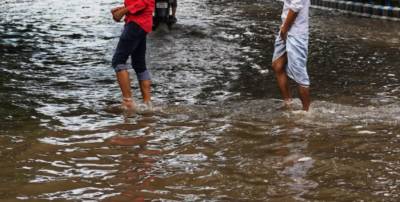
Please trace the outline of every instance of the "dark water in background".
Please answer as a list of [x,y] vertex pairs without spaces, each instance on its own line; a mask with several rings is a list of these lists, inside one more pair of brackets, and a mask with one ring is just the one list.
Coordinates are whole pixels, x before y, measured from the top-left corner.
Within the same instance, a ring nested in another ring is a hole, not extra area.
[[[126,116],[112,109],[121,99],[110,62],[122,25],[113,23],[108,10],[119,3],[113,0],[101,1],[9,0],[0,4],[0,200],[17,200],[128,201],[146,199],[164,200],[265,201],[335,200],[340,201],[398,201],[400,197],[400,106],[400,67],[400,23],[355,17],[312,9],[309,71],[312,82],[313,112],[306,114],[296,111],[281,111],[278,91],[270,66],[274,36],[280,23],[280,4],[273,1],[226,1],[186,0],[180,2],[179,23],[170,33],[159,32],[149,35],[148,58],[153,77],[155,112]],[[128,146],[114,145],[110,138],[124,135]],[[136,82],[133,82],[135,97],[139,98]]]

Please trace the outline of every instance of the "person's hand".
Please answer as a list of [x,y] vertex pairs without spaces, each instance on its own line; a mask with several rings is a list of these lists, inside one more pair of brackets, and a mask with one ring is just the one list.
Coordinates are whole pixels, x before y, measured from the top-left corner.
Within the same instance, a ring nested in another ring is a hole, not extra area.
[[123,6],[118,6],[120,7],[116,7],[111,10],[111,11],[114,21],[118,22],[122,21],[121,20],[125,14],[126,13],[121,12],[123,8],[126,8]]
[[114,7],[116,8],[111,9],[111,13],[113,13],[118,10],[124,8],[124,6],[117,6],[119,7]]
[[289,29],[288,31],[288,28],[286,26],[282,25],[280,29],[280,37],[285,41],[286,41]]

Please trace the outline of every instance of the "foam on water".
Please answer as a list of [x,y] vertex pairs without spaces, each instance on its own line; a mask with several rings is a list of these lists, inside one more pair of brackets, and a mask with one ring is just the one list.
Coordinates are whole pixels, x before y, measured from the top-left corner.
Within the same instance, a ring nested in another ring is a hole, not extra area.
[[255,120],[263,122],[270,122],[283,120],[290,121],[307,125],[314,125],[322,127],[336,127],[340,125],[353,125],[357,130],[370,124],[399,125],[400,121],[400,105],[397,103],[387,105],[360,107],[326,102],[328,101],[313,101],[309,112],[301,110],[300,100],[294,99],[293,110],[285,110],[281,109],[282,101],[274,99],[268,99],[266,100],[254,100],[242,102],[230,102],[206,106],[190,106],[186,105],[174,106],[166,106],[162,107],[163,112],[168,113],[186,114],[186,115],[198,118],[217,117],[221,117],[227,121],[232,120]]

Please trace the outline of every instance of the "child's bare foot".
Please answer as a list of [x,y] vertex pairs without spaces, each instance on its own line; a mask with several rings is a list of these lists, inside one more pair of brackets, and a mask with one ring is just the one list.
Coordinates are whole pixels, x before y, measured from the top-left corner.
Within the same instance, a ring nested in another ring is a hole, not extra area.
[[149,101],[144,103],[145,105],[145,110],[148,111],[153,111],[153,106],[151,102]]
[[121,103],[121,107],[123,110],[134,111],[136,109],[136,105],[132,98],[123,98],[122,105]]
[[286,110],[291,110],[292,108],[292,103],[293,105],[292,99],[287,99],[283,101],[283,107],[282,105],[281,109]]

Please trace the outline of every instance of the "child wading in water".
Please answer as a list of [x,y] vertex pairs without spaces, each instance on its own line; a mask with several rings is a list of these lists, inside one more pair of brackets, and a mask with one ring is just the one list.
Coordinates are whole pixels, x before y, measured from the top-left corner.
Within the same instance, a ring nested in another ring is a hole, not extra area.
[[151,81],[150,74],[146,67],[145,54],[146,56],[146,39],[147,33],[151,32],[153,23],[154,0],[125,0],[124,5],[113,9],[112,10],[113,19],[118,22],[125,16],[125,23],[123,31],[121,35],[114,55],[112,61],[112,66],[115,71],[123,97],[122,102],[122,108],[130,110],[135,110],[136,104],[132,98],[132,94],[129,75],[128,71],[129,67],[126,63],[130,55],[131,58],[132,67],[135,71],[138,79],[140,88],[144,102],[148,107],[151,107]]
[[281,17],[283,23],[280,28],[280,31],[276,39],[272,65],[274,71],[276,76],[279,88],[284,100],[285,107],[290,107],[291,99],[288,82],[288,77],[294,80],[299,86],[299,94],[303,106],[303,110],[307,111],[309,110],[310,102],[309,90],[310,82],[307,70],[308,45],[309,31],[309,14],[310,0],[284,0],[284,5]]

